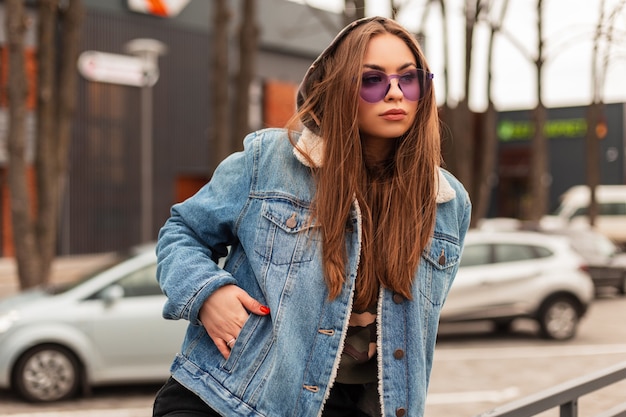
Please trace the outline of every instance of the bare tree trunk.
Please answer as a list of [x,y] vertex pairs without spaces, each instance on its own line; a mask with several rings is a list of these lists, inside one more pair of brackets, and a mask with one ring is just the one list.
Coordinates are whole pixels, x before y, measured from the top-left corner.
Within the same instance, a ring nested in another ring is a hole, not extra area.
[[214,28],[213,37],[213,82],[209,85],[213,86],[212,96],[212,108],[213,112],[211,133],[214,146],[216,150],[215,157],[215,162],[219,162],[225,158],[230,152],[231,147],[230,143],[229,92],[230,81],[229,77],[228,52],[228,25],[231,18],[231,13],[228,7],[228,0],[214,0],[214,10],[213,23],[210,25]]
[[397,17],[400,10],[400,6],[394,1],[396,0],[390,0],[391,18],[395,20]]
[[474,135],[473,121],[468,106],[467,98],[463,98],[454,108],[449,109],[449,114],[448,121],[452,135],[451,152],[454,156],[452,159],[453,165],[450,169],[464,185],[472,197],[474,193],[472,184],[473,158],[473,144],[472,142]]
[[[604,7],[605,3],[603,0],[600,3],[600,13],[593,44],[593,56],[591,61],[592,69],[591,76],[593,89],[592,94],[593,100],[587,112],[586,156],[587,160],[587,183],[590,192],[589,201],[589,225],[594,226],[599,213],[598,202],[596,198],[596,188],[600,183],[600,144],[598,132],[598,127],[605,122],[603,116],[604,101],[603,96],[605,78],[611,59],[611,47],[620,40],[615,38],[615,19],[620,16],[626,4],[626,0],[621,1],[615,5],[609,16],[606,29],[603,30],[605,15]],[[604,34],[606,38],[606,45],[602,59],[599,56],[600,42]]]
[[472,66],[473,37],[474,31],[481,9],[481,0],[466,0],[465,11],[466,24],[465,29],[465,57],[464,80],[464,95],[467,101],[469,97],[471,84],[470,81],[470,77]]
[[352,22],[361,18],[365,17],[365,0],[344,0],[344,11],[343,15],[344,19],[344,26]]
[[[421,16],[418,28],[416,34],[418,41],[421,43],[425,41],[425,27],[428,20],[433,2],[432,0],[427,0],[425,4],[424,10]],[[393,0],[392,1],[393,4]]]
[[531,145],[532,153],[530,179],[532,202],[528,208],[528,217],[530,221],[536,224],[540,221],[541,217],[547,213],[547,204],[549,192],[550,181],[550,176],[548,162],[548,148],[544,130],[547,114],[542,98],[542,84],[544,56],[543,51],[543,13],[542,0],[537,0],[537,22],[538,52],[536,60],[537,92],[537,105],[533,112],[534,128],[534,132]]
[[449,70],[450,66],[449,53],[449,33],[447,15],[447,11],[444,0],[438,0],[440,5],[442,17],[442,29],[443,51],[443,72],[444,90],[445,106],[448,107],[450,106],[449,100],[450,88],[450,81]]
[[38,35],[37,39],[38,45],[38,69],[37,123],[35,169],[36,173],[36,191],[37,199],[35,223],[35,236],[37,251],[27,256],[31,258],[35,256],[39,257],[37,274],[42,282],[47,282],[51,263],[55,253],[56,233],[58,214],[58,197],[59,193],[56,175],[57,168],[56,147],[58,141],[57,134],[57,118],[55,112],[55,107],[57,103],[57,69],[56,64],[57,46],[57,17],[59,0],[39,0],[39,18]]
[[494,59],[493,52],[493,48],[495,36],[498,32],[504,20],[508,6],[508,0],[504,0],[500,11],[500,15],[496,23],[491,25],[491,29],[488,47],[487,68],[487,89],[486,93],[488,102],[488,106],[486,110],[482,126],[483,149],[482,158],[476,182],[476,196],[474,199],[474,212],[472,216],[472,225],[475,226],[479,220],[485,218],[487,214],[491,199],[491,193],[497,176],[495,171],[498,147],[497,134],[497,113],[492,100],[492,87],[493,63]]
[[[586,166],[587,184],[590,190],[589,219],[590,225],[594,226],[599,213],[599,209],[596,197],[596,187],[601,183],[600,172],[600,146],[598,128],[604,122],[603,117],[604,102],[603,98],[604,82],[611,58],[611,48],[616,40],[614,36],[615,20],[621,13],[626,4],[625,0],[621,1],[615,5],[607,20],[607,26],[604,30],[605,20],[605,1],[601,0],[600,5],[600,14],[594,37],[592,60],[592,102],[588,109],[587,116],[586,157]],[[602,58],[600,56],[600,42],[605,36],[606,44]]]
[[465,34],[465,56],[464,79],[464,97],[460,100],[455,109],[451,111],[449,120],[453,137],[454,173],[464,185],[472,197],[475,193],[473,184],[474,152],[474,119],[470,111],[468,102],[470,86],[470,78],[472,63],[472,50],[474,29],[480,9],[480,0],[466,0],[465,5],[465,15],[466,19]]
[[[447,13],[444,0],[431,0],[429,6],[436,2],[440,5],[442,24],[443,56],[443,69],[442,80],[443,78],[444,91],[440,93],[445,100],[440,112],[443,121],[442,142],[442,153],[444,157],[446,167],[453,173],[457,173],[457,158],[454,149],[455,145],[453,133],[451,126],[453,118],[453,109],[450,102],[450,78],[449,69],[450,63],[449,56],[449,35]],[[424,16],[420,28],[424,28],[426,22]]]
[[[82,0],[69,0],[61,22],[59,18],[59,0],[40,0],[38,9],[37,48],[37,100],[36,149],[34,162],[36,199],[30,200],[28,183],[26,179],[27,164],[24,153],[25,135],[23,128],[25,113],[23,93],[26,89],[23,56],[23,32],[24,10],[22,6],[7,7],[7,20],[12,28],[6,33],[13,33],[14,57],[10,58],[11,65],[11,112],[16,115],[11,121],[11,127],[17,129],[9,138],[10,162],[9,177],[12,207],[13,232],[20,285],[23,289],[47,282],[56,252],[60,209],[67,171],[71,131],[76,100],[76,63],[82,15]],[[59,27],[61,31],[61,48],[57,51]],[[21,5],[21,0],[13,2]]]
[[71,145],[72,131],[76,109],[78,93],[77,89],[78,75],[76,64],[78,57],[82,30],[85,14],[83,0],[68,0],[64,9],[61,10],[62,29],[60,39],[61,51],[58,57],[58,64],[59,71],[56,115],[57,121],[56,167],[55,178],[57,182],[57,192],[55,205],[56,209],[54,245],[58,242],[60,220],[67,189],[69,174],[69,160]]
[[600,13],[594,39],[591,64],[592,82],[592,102],[588,108],[587,113],[586,152],[586,172],[587,182],[590,192],[590,196],[588,216],[590,226],[594,227],[598,214],[598,205],[596,195],[596,188],[599,183],[599,150],[598,137],[596,129],[599,121],[602,104],[600,90],[601,83],[599,78],[598,69],[598,58],[604,18],[604,0],[600,1]]
[[590,226],[594,227],[599,211],[596,195],[596,187],[600,184],[599,144],[598,135],[596,129],[600,120],[603,105],[601,101],[593,101],[589,106],[587,110],[586,155],[585,154],[586,164],[586,171],[587,183],[590,193],[588,216]]
[[[26,100],[27,88],[24,57],[24,36],[26,29],[26,16],[22,0],[6,0],[6,29],[9,53],[8,93],[9,103],[8,151],[9,157],[8,178],[10,197],[11,215],[13,238],[16,251],[17,267],[21,290],[37,285],[39,266],[39,259],[36,255],[35,237],[31,219],[31,203],[28,192],[27,165],[25,154],[26,140]],[[32,258],[27,254],[33,254]]]
[[250,88],[255,74],[256,54],[259,30],[256,19],[256,0],[243,0],[242,7],[242,17],[241,26],[239,32],[239,70],[237,80],[237,86],[235,106],[235,141],[230,151],[233,151],[240,147],[244,136],[250,132],[249,117]]
[[482,156],[475,181],[475,195],[473,199],[473,210],[471,222],[472,227],[476,226],[478,222],[486,217],[489,209],[491,198],[491,193],[497,176],[495,172],[495,164],[498,148],[496,128],[497,122],[497,112],[491,99],[488,99],[488,106],[485,112],[481,129],[483,141],[483,148]]

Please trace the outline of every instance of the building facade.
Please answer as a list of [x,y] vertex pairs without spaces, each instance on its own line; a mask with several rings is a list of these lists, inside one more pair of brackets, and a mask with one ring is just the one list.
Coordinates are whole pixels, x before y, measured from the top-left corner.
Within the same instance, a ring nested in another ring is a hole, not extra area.
[[[158,80],[150,87],[135,86],[108,80],[100,83],[81,75],[78,82],[78,102],[71,146],[70,169],[61,221],[58,248],[58,255],[93,253],[121,250],[156,239],[158,231],[168,216],[171,205],[190,196],[206,182],[219,162],[210,136],[211,118],[211,74],[213,2],[204,0],[190,0],[177,16],[165,17],[131,10],[130,0],[116,1],[84,0],[86,9],[80,51],[110,54],[120,57],[129,56],[128,43],[137,39],[156,40],[166,48],[158,58]],[[280,125],[293,113],[297,86],[307,68],[340,28],[340,16],[320,11],[313,16],[306,6],[283,0],[265,0],[258,8],[259,46],[255,81],[251,93],[250,129]],[[3,180],[1,233],[3,237],[0,252],[4,257],[12,254],[7,186]],[[239,2],[232,0],[229,5],[232,11],[230,77],[224,81],[232,85],[237,74],[236,50]],[[31,80],[35,77],[35,25],[31,25],[27,40]],[[147,157],[151,173],[148,181],[142,171]],[[321,21],[337,25],[331,29],[322,27]],[[5,118],[0,120],[0,134],[7,123]],[[36,21],[36,9],[30,9],[29,14]],[[35,100],[30,98],[29,110],[34,110]],[[6,116],[6,102],[0,113]],[[146,204],[146,187],[150,188]],[[5,70],[7,65],[0,65],[0,71]]]
[[[506,217],[523,218],[525,205],[530,204],[529,178],[531,158],[531,148],[530,144],[534,129],[531,110],[502,112],[498,116],[498,125],[497,130],[499,143],[496,178],[489,217]],[[554,210],[557,206],[561,195],[570,187],[587,183],[586,170],[586,139],[587,125],[586,118],[587,106],[547,108],[547,121],[545,127],[545,133],[548,143],[550,184],[549,209]],[[602,120],[596,128],[599,135],[600,177],[600,184],[626,184],[626,164],[624,156],[626,149],[626,108],[623,103],[604,104]]]

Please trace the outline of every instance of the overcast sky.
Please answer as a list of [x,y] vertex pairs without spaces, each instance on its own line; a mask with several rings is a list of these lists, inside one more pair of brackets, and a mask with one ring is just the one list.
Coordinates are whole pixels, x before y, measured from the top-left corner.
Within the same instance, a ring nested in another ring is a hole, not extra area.
[[[592,90],[591,75],[592,40],[599,14],[599,0],[544,0],[544,32],[546,59],[543,88],[543,101],[549,107],[582,105],[590,103]],[[536,0],[509,0],[509,8],[504,25],[526,52],[521,51],[509,41],[501,37],[496,42],[493,92],[495,105],[501,110],[526,109],[536,105],[536,79],[534,66],[528,57],[536,58],[537,26]],[[462,48],[464,24],[463,11],[463,0],[447,0],[447,5],[450,22],[451,88],[451,96],[454,100],[462,95],[463,52]],[[617,102],[626,102],[626,42],[622,36],[622,42],[616,42],[604,89],[604,101],[608,103]],[[443,93],[443,67],[440,19],[437,11],[431,14],[426,32],[425,50],[431,68],[435,74],[436,87],[440,101]],[[486,76],[485,59],[487,32],[484,25],[475,35],[481,40],[475,48],[475,67],[473,71],[469,105],[475,110],[483,110],[486,104],[485,82]],[[404,0],[405,5],[397,20],[412,30],[416,30],[426,0]],[[390,16],[387,0],[366,0],[367,15],[379,15]],[[343,8],[344,0],[307,0],[308,5],[339,11]],[[617,21],[616,27],[626,34],[626,9]],[[622,0],[604,0],[608,11]]]

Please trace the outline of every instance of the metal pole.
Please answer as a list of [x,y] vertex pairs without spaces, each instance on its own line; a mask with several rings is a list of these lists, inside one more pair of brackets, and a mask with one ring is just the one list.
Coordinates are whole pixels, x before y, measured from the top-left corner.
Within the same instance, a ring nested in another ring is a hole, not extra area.
[[141,131],[140,135],[141,139],[140,147],[141,153],[140,159],[141,163],[141,243],[153,241],[153,211],[152,207],[153,201],[153,92],[152,87],[158,79],[159,73],[157,58],[167,52],[167,46],[158,40],[140,38],[128,42],[125,46],[126,51],[138,57],[143,60],[144,82],[141,88],[141,116],[140,125]]
[[141,89],[141,242],[148,242],[152,240],[152,223],[153,179],[153,141],[152,137],[153,133],[153,121],[152,110],[153,106],[152,97],[152,86],[143,86]]

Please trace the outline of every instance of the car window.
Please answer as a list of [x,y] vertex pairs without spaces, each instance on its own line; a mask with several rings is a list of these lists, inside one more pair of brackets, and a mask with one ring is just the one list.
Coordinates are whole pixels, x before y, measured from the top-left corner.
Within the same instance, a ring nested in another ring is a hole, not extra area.
[[557,216],[561,215],[561,213],[565,211],[565,205],[561,204],[550,214]]
[[124,298],[142,296],[149,296],[163,294],[156,279],[156,263],[155,263],[134,272],[118,280],[117,284],[124,289]]
[[460,267],[474,266],[478,265],[482,265],[490,263],[490,245],[486,244],[468,244],[464,247],[460,263]]
[[[600,203],[598,206],[598,211],[599,215],[606,216],[617,216],[626,215],[626,203],[618,202],[611,203]],[[578,207],[571,217],[582,216],[588,216],[588,207]]]
[[572,215],[569,217],[571,218],[579,216],[586,216],[588,213],[587,207],[585,205],[584,207],[580,207],[576,209]]
[[71,290],[92,279],[96,276],[128,258],[127,256],[116,256],[111,260],[95,269],[87,272],[85,275],[73,282],[57,284],[49,286],[46,290],[49,294],[60,294]]
[[549,249],[545,247],[539,246],[534,246],[534,251],[536,252],[536,256],[537,258],[541,258],[548,257],[553,255],[553,252]]
[[532,259],[533,257],[533,253],[528,246],[523,245],[511,244],[503,244],[495,246],[495,262],[499,263],[504,262],[511,262],[523,260]]
[[535,246],[522,244],[500,244],[495,246],[494,255],[494,259],[496,263],[507,262],[513,262],[534,259],[540,257],[545,257],[546,255],[545,251],[541,251],[540,248]]
[[616,216],[619,215],[626,215],[626,203],[621,203],[618,202],[614,203],[604,203],[599,205],[599,211],[600,215]]

